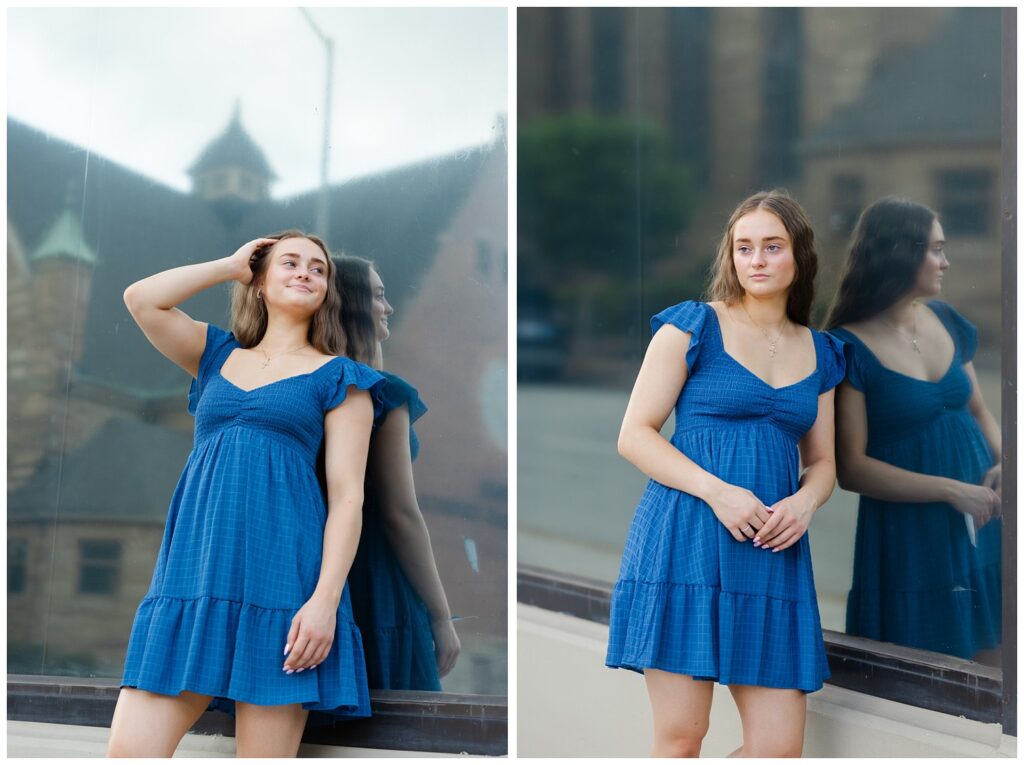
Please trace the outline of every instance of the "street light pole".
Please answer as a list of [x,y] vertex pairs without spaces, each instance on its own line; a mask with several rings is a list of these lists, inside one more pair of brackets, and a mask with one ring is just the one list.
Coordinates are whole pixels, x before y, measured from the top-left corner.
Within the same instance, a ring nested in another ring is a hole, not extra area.
[[324,102],[324,113],[320,188],[318,198],[316,217],[317,235],[326,240],[329,236],[328,225],[328,171],[330,151],[329,139],[332,108],[333,59],[334,52],[333,41],[320,30],[306,8],[298,8],[325,46],[326,54],[326,86]]

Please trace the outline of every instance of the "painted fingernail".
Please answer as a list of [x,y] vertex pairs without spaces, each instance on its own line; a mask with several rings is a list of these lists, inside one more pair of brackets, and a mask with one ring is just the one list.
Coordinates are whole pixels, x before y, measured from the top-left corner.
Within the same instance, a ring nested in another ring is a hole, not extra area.
[[300,668],[296,671],[299,673],[303,672],[305,668]]
[[292,674],[296,671],[289,669],[287,671],[286,669],[286,674]]
[[291,647],[291,644],[286,644],[285,648],[284,649],[284,655],[287,655]]

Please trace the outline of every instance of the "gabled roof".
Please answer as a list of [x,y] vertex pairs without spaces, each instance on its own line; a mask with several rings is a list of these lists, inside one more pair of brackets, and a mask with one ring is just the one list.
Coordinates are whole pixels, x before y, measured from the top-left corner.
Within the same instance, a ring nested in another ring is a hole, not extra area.
[[86,242],[80,225],[79,216],[74,207],[74,198],[73,185],[69,184],[64,208],[43,241],[31,255],[32,261],[62,257],[77,260],[94,265],[98,259]]
[[1000,10],[996,8],[954,8],[932,38],[892,59],[881,62],[858,100],[837,112],[803,142],[802,149],[809,154],[869,148],[892,148],[913,145],[957,145],[998,144],[1000,139],[1001,88],[1000,83]]
[[192,438],[175,430],[127,418],[109,420],[92,438],[61,458],[56,456],[44,461],[27,483],[8,497],[8,516],[10,520],[55,517],[62,521],[107,519],[146,523],[162,523],[168,511],[168,503],[192,446]]
[[[163,269],[225,257],[246,241],[285,228],[299,228],[316,234],[316,191],[253,205],[235,228],[228,228],[204,199],[174,189],[113,162],[8,118],[8,221],[30,252],[41,241],[63,207],[67,182],[73,179],[85,187],[79,220],[85,241],[99,259],[92,277],[83,354],[76,372],[117,389],[148,396],[180,392],[183,404],[189,375],[158,354],[135,324],[123,304],[122,293],[129,284]],[[334,251],[344,250],[376,261],[397,311],[396,327],[401,327],[401,308],[419,288],[435,259],[441,234],[447,229],[494,147],[488,145],[354,180],[329,189],[330,245]],[[181,306],[194,319],[229,327],[229,284],[199,294]]]
[[237,102],[231,121],[225,131],[211,142],[200,154],[196,161],[188,169],[189,175],[193,177],[203,172],[230,167],[239,167],[271,180],[277,179],[263,152],[242,126],[239,106]]

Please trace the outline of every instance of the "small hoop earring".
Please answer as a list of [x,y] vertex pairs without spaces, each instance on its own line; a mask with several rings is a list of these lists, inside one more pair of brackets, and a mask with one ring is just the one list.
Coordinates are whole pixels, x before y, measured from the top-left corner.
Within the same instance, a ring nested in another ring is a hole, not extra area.
[[261,299],[261,291],[259,290],[257,290],[257,299]]

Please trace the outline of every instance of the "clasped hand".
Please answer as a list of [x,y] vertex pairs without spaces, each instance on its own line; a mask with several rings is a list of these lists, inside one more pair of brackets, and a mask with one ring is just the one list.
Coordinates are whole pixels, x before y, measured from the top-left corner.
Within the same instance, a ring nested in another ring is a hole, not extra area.
[[807,529],[815,509],[812,504],[797,495],[786,497],[769,507],[764,505],[750,490],[727,484],[708,502],[716,516],[737,541],[744,542],[752,538],[755,546],[769,548],[776,552],[786,549],[797,542]]
[[337,604],[328,599],[313,595],[299,610],[293,618],[284,652],[287,656],[282,669],[289,674],[318,666],[329,654],[335,636],[337,613]]

